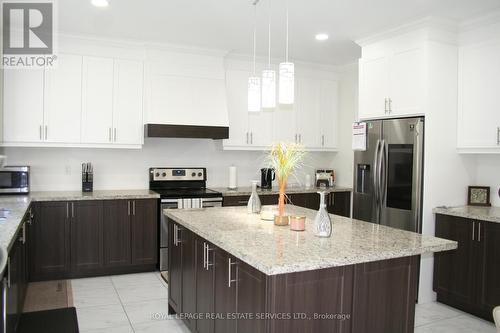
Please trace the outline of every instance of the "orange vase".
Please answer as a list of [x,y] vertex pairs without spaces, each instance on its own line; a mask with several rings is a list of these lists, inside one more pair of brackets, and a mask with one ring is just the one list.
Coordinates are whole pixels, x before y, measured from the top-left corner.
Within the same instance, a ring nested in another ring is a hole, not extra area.
[[286,182],[284,181],[279,181],[279,189],[278,208],[278,212],[280,216],[284,216],[285,214],[285,192]]

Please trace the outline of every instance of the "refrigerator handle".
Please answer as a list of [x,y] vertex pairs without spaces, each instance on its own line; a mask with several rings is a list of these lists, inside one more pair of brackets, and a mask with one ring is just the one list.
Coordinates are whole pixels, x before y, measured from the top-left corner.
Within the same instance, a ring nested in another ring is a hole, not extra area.
[[376,144],[374,157],[373,164],[373,192],[377,209],[378,210],[379,201],[378,194],[379,196],[378,177],[378,164],[379,152],[380,140],[377,140]]
[[381,143],[379,161],[379,169],[378,167],[379,175],[379,197],[380,205],[381,207],[384,203],[386,198],[387,178],[387,149],[385,140],[382,140]]

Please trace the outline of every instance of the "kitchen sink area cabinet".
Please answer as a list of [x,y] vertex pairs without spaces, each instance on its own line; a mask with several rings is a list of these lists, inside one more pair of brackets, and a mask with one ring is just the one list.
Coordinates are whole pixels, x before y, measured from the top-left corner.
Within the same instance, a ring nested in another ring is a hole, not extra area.
[[157,238],[158,232],[158,204],[157,200],[147,199],[142,199],[138,200],[130,200],[131,245],[132,251],[132,265],[156,265],[158,254],[158,242]]
[[46,202],[34,204],[34,217],[32,225],[30,226],[28,236],[30,240],[29,247],[29,272],[30,281],[50,280],[66,278],[70,272],[70,235],[69,212],[69,203],[65,202]]
[[456,241],[460,244],[457,250],[436,254],[434,268],[434,290],[437,294],[438,301],[492,321],[492,309],[500,303],[500,288],[498,284],[500,277],[500,271],[498,261],[500,254],[500,224],[496,223],[470,219],[448,215],[436,214],[436,236]]
[[103,228],[102,201],[81,201],[79,202],[73,202],[69,203],[70,207],[71,243],[71,267],[72,275],[80,276],[99,272],[104,267],[103,244]]

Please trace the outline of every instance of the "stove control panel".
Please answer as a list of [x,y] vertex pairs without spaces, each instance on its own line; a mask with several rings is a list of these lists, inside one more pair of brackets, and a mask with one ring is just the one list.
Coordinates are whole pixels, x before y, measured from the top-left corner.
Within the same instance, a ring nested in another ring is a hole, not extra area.
[[206,168],[150,168],[150,180],[153,181],[206,181]]

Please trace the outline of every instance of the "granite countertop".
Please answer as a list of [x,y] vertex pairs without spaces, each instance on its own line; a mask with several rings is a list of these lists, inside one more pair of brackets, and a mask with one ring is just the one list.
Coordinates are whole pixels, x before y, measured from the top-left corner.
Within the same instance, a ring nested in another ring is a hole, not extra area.
[[433,213],[438,214],[448,215],[466,218],[491,222],[500,223],[500,207],[490,207],[468,206],[460,206],[456,207],[438,207],[433,210]]
[[287,213],[306,216],[306,232],[295,232],[286,227],[275,227],[273,222],[260,220],[260,216],[255,214],[247,214],[246,207],[231,207],[184,210],[163,210],[165,215],[213,244],[268,275],[272,275],[334,267],[416,255],[457,249],[457,242],[414,233],[334,215],[331,215],[333,226],[332,238],[316,238],[312,232],[312,227],[315,211],[295,206],[287,205]]
[[8,253],[13,243],[15,236],[20,228],[24,217],[27,212],[31,202],[58,201],[100,200],[125,199],[137,199],[160,198],[158,193],[148,190],[105,190],[101,191],[96,191],[89,193],[83,193],[80,191],[48,191],[32,192],[28,195],[18,195],[0,196],[0,208],[10,211],[6,219],[0,219],[0,276],[2,275],[5,268]]
[[[319,191],[334,192],[352,192],[352,188],[337,186],[326,188],[315,187],[307,188],[303,186],[291,186],[287,187],[285,192],[288,194],[311,193],[315,193]],[[233,191],[232,189],[217,187],[219,188],[210,188],[213,190],[220,192],[225,196],[241,196],[250,195],[252,191],[251,186],[245,187],[239,187]],[[257,191],[259,195],[270,195],[279,193],[278,187],[274,187],[271,189],[264,189],[258,188]]]

